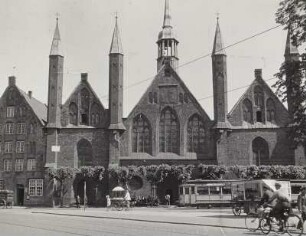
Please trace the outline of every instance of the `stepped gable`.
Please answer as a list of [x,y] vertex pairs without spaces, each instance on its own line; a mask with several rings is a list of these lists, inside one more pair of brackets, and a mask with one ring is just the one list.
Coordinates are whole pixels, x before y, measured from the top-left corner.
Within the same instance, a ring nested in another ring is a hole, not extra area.
[[[140,113],[150,116],[152,114],[144,114],[150,111],[150,107],[156,105],[160,105],[157,107],[164,107],[168,106],[175,107],[188,103],[188,108],[182,109],[182,115],[193,115],[191,114],[186,114],[189,108],[195,112],[202,116],[205,121],[211,121],[209,117],[197,100],[189,90],[183,81],[167,61],[160,69],[147,89],[139,101],[129,114],[127,120],[129,120],[135,116]],[[150,98],[152,95],[152,99],[157,101],[151,103]],[[146,107],[149,109],[142,109]],[[191,109],[191,103],[193,108]]]
[[[286,108],[269,86],[264,80],[261,75],[261,70],[257,69],[254,74],[259,73],[251,84],[243,94],[228,114],[228,119],[232,126],[232,129],[247,129],[270,128],[275,128],[286,127],[289,121],[289,114]],[[244,115],[245,105],[246,103],[250,104],[251,110],[251,122],[245,121]],[[257,89],[261,90],[263,95],[263,100],[262,105],[256,105],[256,100],[255,90]],[[274,104],[274,114],[272,114],[273,118],[268,119],[270,114],[267,114],[272,110],[267,103]],[[262,121],[258,121],[256,115],[257,110],[262,112]]]

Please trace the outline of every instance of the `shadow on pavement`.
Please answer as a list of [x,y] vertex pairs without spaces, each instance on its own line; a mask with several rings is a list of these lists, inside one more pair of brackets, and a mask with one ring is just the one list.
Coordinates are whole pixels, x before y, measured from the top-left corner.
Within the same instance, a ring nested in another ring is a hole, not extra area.
[[202,216],[198,216],[200,217],[215,218],[219,218],[234,219],[244,219],[245,217],[246,216],[242,216],[226,215],[204,215]]

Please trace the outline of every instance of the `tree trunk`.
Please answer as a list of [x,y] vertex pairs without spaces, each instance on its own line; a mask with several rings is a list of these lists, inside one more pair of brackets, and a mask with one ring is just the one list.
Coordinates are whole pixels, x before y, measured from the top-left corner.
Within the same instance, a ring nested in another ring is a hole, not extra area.
[[60,198],[61,200],[60,205],[62,207],[63,207],[64,197],[64,187],[63,189],[64,185],[63,187],[63,181],[61,181],[61,190],[60,195],[61,193]]
[[52,205],[54,209],[55,207],[55,198],[56,184],[56,178],[53,178],[53,185],[52,200]]

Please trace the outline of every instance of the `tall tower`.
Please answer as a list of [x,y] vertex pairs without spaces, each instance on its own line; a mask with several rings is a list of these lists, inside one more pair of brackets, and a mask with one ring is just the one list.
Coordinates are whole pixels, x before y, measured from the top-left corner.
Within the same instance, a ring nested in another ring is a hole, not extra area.
[[179,62],[178,55],[177,46],[179,42],[177,41],[175,37],[175,33],[171,25],[171,19],[169,7],[169,0],[165,0],[164,19],[162,29],[159,34],[157,43],[158,47],[157,69],[158,72],[159,70],[165,62],[165,60],[169,60],[170,64],[175,71],[178,66],[178,60]]
[[110,164],[119,164],[120,148],[120,136],[125,129],[126,129],[122,121],[123,113],[123,52],[121,40],[118,27],[117,16],[111,44],[109,55],[109,101],[110,121],[109,130],[111,130],[110,139],[110,148],[109,146],[110,154]]
[[49,58],[49,75],[48,98],[48,112],[47,117],[48,127],[56,128],[60,127],[61,112],[62,98],[63,74],[63,70],[64,58],[63,53],[61,49],[61,42],[58,24],[58,20],[57,18],[56,26],[54,34],[50,53]]
[[[290,27],[289,27],[287,35],[287,37],[285,49],[285,53],[284,55],[285,59],[285,63],[291,63],[298,62],[299,60],[299,53],[297,47],[292,44],[291,36],[290,31]],[[290,118],[293,118],[293,100],[294,98],[292,96],[292,88],[290,85],[290,83],[287,83],[287,98],[288,110]],[[291,76],[289,71],[286,76],[286,80],[292,80]]]
[[216,28],[213,48],[212,55],[212,62],[213,82],[214,104],[214,119],[217,124],[217,128],[222,123],[226,123],[227,120],[226,115],[228,111],[227,94],[227,67],[226,54],[223,45],[219,23],[219,18],[217,18],[217,23]]
[[61,126],[61,113],[62,97],[63,75],[63,70],[64,58],[63,53],[61,49],[61,42],[58,24],[58,17],[54,34],[50,53],[49,58],[49,74],[48,97],[47,124],[47,144],[46,159],[46,163],[45,167],[53,167],[57,168],[58,164],[58,153],[60,148],[58,145],[58,136],[59,130]]

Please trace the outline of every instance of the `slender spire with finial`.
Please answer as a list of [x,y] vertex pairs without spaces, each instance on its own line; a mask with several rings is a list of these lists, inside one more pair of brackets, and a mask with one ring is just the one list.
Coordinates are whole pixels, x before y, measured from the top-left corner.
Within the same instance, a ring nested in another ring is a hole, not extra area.
[[52,44],[50,52],[50,55],[58,55],[63,56],[63,51],[62,53],[60,42],[61,40],[59,30],[58,21],[58,17],[57,15],[56,22],[56,27],[54,33]]
[[110,54],[116,53],[123,54],[123,49],[120,36],[118,25],[118,17],[116,12],[115,21],[115,26],[113,34],[112,41],[110,49]]
[[163,27],[163,28],[168,27],[172,27],[171,24],[171,18],[169,6],[169,0],[165,0],[164,18]]
[[226,55],[223,44],[222,35],[221,37],[221,32],[219,24],[219,13],[217,13],[217,22],[215,34],[214,43],[213,48],[212,55]]
[[291,30],[290,25],[288,28],[287,37],[285,49],[285,57],[294,55],[298,55],[299,53],[297,47],[293,45],[291,38]]

